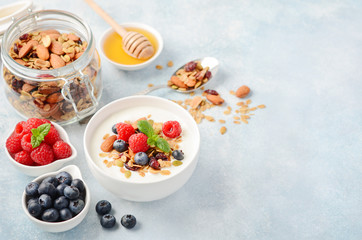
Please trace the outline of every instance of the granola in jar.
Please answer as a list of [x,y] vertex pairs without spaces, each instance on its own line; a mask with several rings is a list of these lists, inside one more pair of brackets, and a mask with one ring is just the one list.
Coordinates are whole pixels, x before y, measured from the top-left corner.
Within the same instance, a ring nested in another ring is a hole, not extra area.
[[[1,68],[2,72],[2,76],[6,84],[5,91],[7,97],[10,103],[17,111],[21,115],[28,118],[31,117],[44,118],[61,124],[65,124],[77,121],[91,114],[96,109],[102,88],[100,76],[100,58],[94,46],[94,41],[90,29],[84,29],[89,30],[88,35],[82,35],[78,34],[69,27],[70,31],[63,31],[54,29],[42,28],[40,25],[38,29],[17,35],[16,31],[10,28],[6,41],[3,45],[2,53],[3,63]],[[41,14],[54,16],[60,14],[53,11],[45,11]],[[74,21],[75,16],[69,14],[68,17]],[[23,23],[20,18],[18,25]],[[58,21],[64,21],[62,18]]]

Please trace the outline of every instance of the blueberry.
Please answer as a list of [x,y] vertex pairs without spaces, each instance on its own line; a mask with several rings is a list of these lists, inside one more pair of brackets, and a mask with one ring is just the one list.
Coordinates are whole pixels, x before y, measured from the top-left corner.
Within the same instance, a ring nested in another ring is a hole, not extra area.
[[47,182],[53,184],[55,188],[56,187],[59,185],[59,182],[57,178],[49,176],[50,177],[45,178],[42,182],[43,183]]
[[112,127],[112,131],[114,134],[118,134],[116,126],[116,125],[115,123]]
[[96,205],[96,212],[101,215],[102,215],[106,214],[110,212],[112,207],[110,202],[106,200],[103,200],[99,201]]
[[144,166],[148,164],[149,160],[149,159],[146,153],[144,152],[139,152],[135,154],[134,159],[134,160],[136,164]]
[[128,215],[124,215],[121,219],[121,223],[125,228],[129,229],[133,228],[136,224],[136,219],[133,215],[127,214]]
[[78,188],[77,188],[73,186],[68,186],[64,188],[64,196],[68,198],[69,199],[73,200],[78,198],[79,196],[79,192]]
[[60,219],[64,221],[71,219],[73,216],[71,211],[67,208],[62,208],[64,209],[59,210]]
[[115,217],[113,215],[109,214],[104,214],[106,215],[103,215],[100,221],[100,222],[102,226],[102,227],[107,228],[111,228],[115,225],[116,221]]
[[42,207],[45,209],[47,209],[51,207],[52,205],[52,198],[47,194],[43,194],[39,197],[38,202],[41,206]]
[[58,209],[59,210],[60,210],[69,206],[69,201],[65,196],[62,196],[58,197],[58,198],[54,200],[54,208]]
[[46,209],[43,213],[41,218],[42,218],[43,221],[50,222],[54,222],[58,220],[59,216],[59,211],[54,208],[49,208],[51,209]]
[[38,196],[38,192],[39,184],[36,182],[32,182],[28,184],[25,189],[26,195],[34,197],[37,197]]
[[119,139],[119,140],[114,141],[113,146],[114,149],[119,152],[123,152],[128,149],[128,147],[127,143],[123,140]]
[[28,206],[28,211],[33,217],[37,217],[41,214],[42,210],[42,209],[41,205],[37,202],[31,202]]
[[38,203],[38,198],[31,198],[27,201],[27,205],[29,205],[34,202],[37,203]]
[[172,156],[177,160],[183,160],[184,158],[184,153],[181,151],[179,150],[175,150],[172,152]]
[[59,173],[56,176],[57,180],[58,178],[59,184],[63,183],[69,185],[71,184],[72,180],[72,176],[67,172],[64,171]]
[[73,182],[72,180],[71,186],[77,187],[76,188],[80,191],[78,192],[83,192],[85,189],[84,182],[82,180],[78,179],[73,179]]
[[69,204],[69,209],[75,214],[79,214],[77,213],[81,212],[84,207],[84,205],[85,205],[83,200],[79,199],[75,200],[71,200]]
[[41,183],[39,186],[38,191],[39,195],[46,194],[47,194],[53,198],[56,196],[57,192],[56,193],[56,188],[51,183],[45,182],[46,183]]
[[56,187],[56,191],[58,196],[64,196],[64,191],[65,187],[69,186],[63,183],[61,184],[60,184]]

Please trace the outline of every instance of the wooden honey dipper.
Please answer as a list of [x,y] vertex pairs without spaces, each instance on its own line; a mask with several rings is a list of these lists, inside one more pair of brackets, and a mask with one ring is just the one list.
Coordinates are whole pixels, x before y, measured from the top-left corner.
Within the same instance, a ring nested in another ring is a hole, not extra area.
[[140,59],[147,59],[151,57],[154,53],[154,49],[152,45],[148,39],[142,34],[138,32],[128,31],[122,27],[113,19],[102,9],[92,0],[84,0],[88,5],[93,8],[95,12],[99,14],[106,22],[110,24],[113,29],[122,37],[123,48],[127,54],[135,58]]

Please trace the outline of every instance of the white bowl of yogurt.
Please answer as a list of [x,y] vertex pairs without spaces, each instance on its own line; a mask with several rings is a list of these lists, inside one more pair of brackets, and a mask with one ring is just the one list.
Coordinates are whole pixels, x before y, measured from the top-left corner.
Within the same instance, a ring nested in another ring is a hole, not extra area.
[[[166,197],[180,189],[188,180],[194,171],[197,164],[200,145],[200,135],[198,127],[196,123],[189,113],[183,108],[177,104],[169,100],[163,98],[151,96],[132,96],[119,99],[112,102],[100,109],[91,119],[86,128],[84,136],[84,148],[87,162],[91,171],[94,176],[104,188],[121,198],[127,200],[141,202],[157,200]],[[153,174],[148,171],[144,177],[137,174],[133,174],[127,179],[117,166],[107,167],[104,163],[104,157],[99,156],[102,151],[100,149],[105,134],[112,134],[112,127],[115,123],[127,121],[134,121],[145,116],[149,116],[156,122],[177,121],[180,123],[182,130],[182,141],[179,145],[184,153],[184,158],[181,166],[172,166],[167,169],[172,173],[168,175]]]

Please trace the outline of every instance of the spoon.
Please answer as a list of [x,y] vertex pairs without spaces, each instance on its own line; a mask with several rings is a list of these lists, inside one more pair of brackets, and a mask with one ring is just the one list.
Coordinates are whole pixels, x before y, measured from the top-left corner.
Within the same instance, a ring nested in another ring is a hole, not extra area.
[[[174,89],[169,86],[166,84],[150,87],[142,91],[135,94],[136,95],[145,95],[155,90],[163,88],[169,88],[175,91],[183,93],[189,93],[207,85],[215,76],[218,70],[219,65],[219,61],[215,58],[211,57],[204,57],[206,58],[197,59],[192,61],[200,61],[201,64],[203,68],[208,67],[209,67],[209,71],[211,72],[211,77],[208,82],[205,83],[196,88],[191,89],[182,91],[183,90]],[[176,75],[177,71],[185,67],[186,64],[184,64],[173,73],[172,76]]]
[[122,37],[123,48],[126,53],[131,56],[138,59],[147,59],[151,57],[154,53],[154,49],[152,45],[148,39],[142,34],[138,32],[128,31],[122,27],[113,19],[102,9],[92,0],[84,0],[88,5],[93,8],[95,12],[99,14],[106,22],[110,24],[115,31]]

